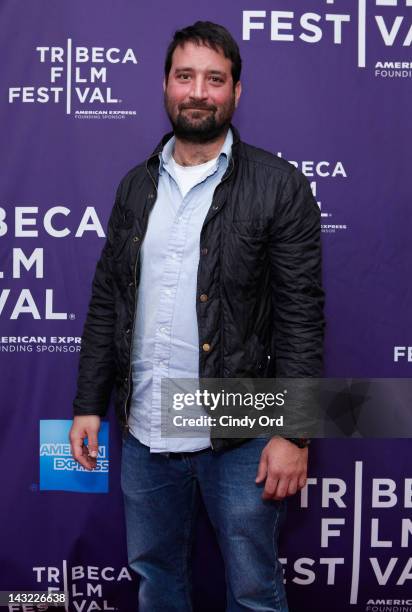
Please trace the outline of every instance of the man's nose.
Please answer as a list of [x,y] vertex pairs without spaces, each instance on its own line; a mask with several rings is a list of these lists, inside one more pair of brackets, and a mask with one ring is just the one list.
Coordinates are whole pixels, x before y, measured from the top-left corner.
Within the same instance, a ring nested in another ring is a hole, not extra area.
[[199,75],[192,81],[192,88],[190,93],[190,97],[194,99],[206,99],[208,96],[205,79]]

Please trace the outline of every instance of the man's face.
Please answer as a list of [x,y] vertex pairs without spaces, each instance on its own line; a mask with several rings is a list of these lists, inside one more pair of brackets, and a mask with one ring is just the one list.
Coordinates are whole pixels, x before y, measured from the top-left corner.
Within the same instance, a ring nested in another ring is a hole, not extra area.
[[229,125],[241,92],[241,85],[239,81],[233,89],[233,81],[231,73],[231,60],[225,57],[222,52],[218,52],[204,45],[197,45],[191,42],[186,42],[183,47],[178,46],[173,53],[172,63],[167,82],[163,83],[164,91],[165,108],[173,127],[175,135],[181,139],[191,142],[202,143],[214,140],[224,132]]

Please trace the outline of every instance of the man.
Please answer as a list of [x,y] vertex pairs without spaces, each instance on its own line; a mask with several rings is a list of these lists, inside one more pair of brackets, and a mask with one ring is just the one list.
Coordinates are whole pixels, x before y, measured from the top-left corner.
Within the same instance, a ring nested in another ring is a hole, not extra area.
[[277,538],[284,515],[286,496],[295,494],[306,482],[308,450],[305,441],[280,438],[258,439],[166,438],[160,434],[161,378],[313,377],[321,374],[323,325],[323,297],[320,274],[320,213],[306,179],[289,162],[242,142],[230,121],[241,96],[241,60],[236,42],[224,27],[208,22],[199,22],[175,33],[166,55],[164,85],[165,107],[173,128],[147,160],[130,171],[119,185],[103,251],[96,270],[89,310],[84,330],[71,439],[73,456],[88,470],[96,465],[100,419],[105,415],[113,385],[117,392],[116,411],[125,431],[122,460],[122,486],[125,502],[129,564],[140,576],[139,611],[191,611],[189,560],[195,510],[200,493],[218,537],[226,569],[227,610],[287,611],[282,571],[277,555]]

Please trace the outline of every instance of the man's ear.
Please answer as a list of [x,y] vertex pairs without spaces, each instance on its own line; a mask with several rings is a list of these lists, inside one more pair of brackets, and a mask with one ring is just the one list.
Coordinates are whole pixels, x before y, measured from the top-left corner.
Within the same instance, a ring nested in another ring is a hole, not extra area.
[[165,93],[166,87],[166,80],[164,76],[163,81],[163,90]]
[[242,86],[240,81],[238,81],[235,86],[235,107],[239,106],[238,105],[242,90]]

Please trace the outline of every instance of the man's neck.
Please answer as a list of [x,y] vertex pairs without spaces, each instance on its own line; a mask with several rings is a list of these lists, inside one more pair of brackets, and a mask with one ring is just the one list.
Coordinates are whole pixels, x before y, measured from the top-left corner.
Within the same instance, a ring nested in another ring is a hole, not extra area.
[[228,129],[227,131],[215,140],[205,143],[193,143],[176,138],[173,154],[175,161],[182,166],[193,166],[205,163],[217,157],[225,141]]

